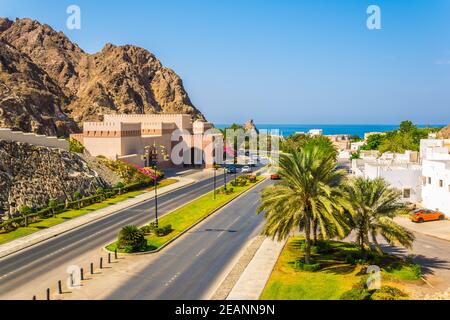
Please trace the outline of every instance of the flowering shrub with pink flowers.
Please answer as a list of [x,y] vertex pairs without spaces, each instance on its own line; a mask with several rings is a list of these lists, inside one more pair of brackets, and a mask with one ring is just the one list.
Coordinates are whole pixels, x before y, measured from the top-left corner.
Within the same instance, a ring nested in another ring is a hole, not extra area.
[[158,179],[162,178],[165,175],[160,171],[156,171],[151,168],[143,168],[136,165],[119,160],[114,161],[101,157],[99,159],[110,169],[116,173],[125,184],[136,183],[140,183],[149,184],[153,182],[155,178]]

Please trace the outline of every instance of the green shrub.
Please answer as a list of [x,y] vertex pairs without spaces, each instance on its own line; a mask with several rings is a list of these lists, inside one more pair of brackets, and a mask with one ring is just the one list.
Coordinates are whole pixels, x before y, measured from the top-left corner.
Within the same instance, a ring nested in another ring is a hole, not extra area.
[[74,139],[71,138],[69,141],[69,151],[77,153],[83,153],[84,151],[84,147],[78,140]]
[[150,225],[146,225],[142,227],[139,229],[143,232],[145,233],[143,234],[149,234],[153,232],[154,228],[153,229]]
[[318,241],[316,245],[317,249],[319,253],[324,253],[330,251],[332,248],[329,242],[330,241]]
[[63,204],[59,203],[57,199],[51,199],[48,204],[49,212],[52,215],[54,215],[63,211],[64,211],[65,207],[65,204]]
[[155,229],[154,231],[157,237],[162,237],[172,232],[173,230],[171,225],[165,225],[167,226],[160,227]]
[[143,247],[145,247],[147,242],[144,236],[144,233],[140,229],[133,225],[129,225],[124,227],[123,227],[118,236],[117,247],[121,249],[126,249],[127,246],[131,247],[133,251],[137,251]]
[[404,300],[408,298],[408,295],[399,289],[394,287],[388,286],[382,286],[382,287],[374,292],[371,296],[371,300]]
[[413,273],[416,278],[416,279],[420,279],[422,276],[422,269],[420,265],[415,263],[411,263],[413,264],[410,264],[410,267]]
[[319,270],[320,270],[321,266],[320,263],[316,263],[308,264],[305,263],[301,260],[297,260],[295,263],[295,267],[300,270],[310,272],[315,272]]
[[353,265],[362,264],[364,263],[364,261],[361,257],[361,255],[357,252],[353,252],[347,254],[345,259],[346,263]]
[[371,296],[370,292],[365,288],[363,287],[355,287],[345,292],[341,295],[340,300],[369,300]]
[[19,209],[19,213],[23,215],[28,215],[32,213],[32,209],[29,207],[25,205],[21,205]]
[[124,186],[125,186],[123,182],[118,182],[115,187],[121,189],[119,188],[124,188]]

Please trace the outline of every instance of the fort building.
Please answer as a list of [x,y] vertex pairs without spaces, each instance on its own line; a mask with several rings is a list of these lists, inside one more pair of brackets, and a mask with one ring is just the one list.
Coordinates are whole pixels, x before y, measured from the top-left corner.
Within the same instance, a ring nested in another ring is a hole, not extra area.
[[[214,127],[211,123],[200,120],[192,121],[191,115],[183,114],[119,114],[115,115],[104,115],[102,122],[83,122],[83,132],[78,134],[72,134],[71,138],[78,140],[92,156],[104,156],[112,160],[122,160],[142,167],[149,166],[147,155],[154,149],[158,149],[158,165],[162,167],[185,166],[190,166],[194,165],[206,167],[211,167],[214,162],[214,139],[218,138],[220,134],[213,134],[208,131]],[[172,152],[175,148],[181,152],[177,152],[178,157],[172,157]],[[161,150],[164,150],[165,158]]]

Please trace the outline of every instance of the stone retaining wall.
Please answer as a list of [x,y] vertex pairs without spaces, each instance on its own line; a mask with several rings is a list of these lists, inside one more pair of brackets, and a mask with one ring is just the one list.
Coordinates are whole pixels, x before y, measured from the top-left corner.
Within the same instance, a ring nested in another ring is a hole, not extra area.
[[69,149],[69,144],[67,140],[63,139],[59,139],[56,137],[51,136],[39,135],[32,133],[25,133],[21,131],[14,131],[8,128],[0,128],[0,140],[3,140],[17,142],[27,143],[32,145],[46,147],[62,149],[68,151]]

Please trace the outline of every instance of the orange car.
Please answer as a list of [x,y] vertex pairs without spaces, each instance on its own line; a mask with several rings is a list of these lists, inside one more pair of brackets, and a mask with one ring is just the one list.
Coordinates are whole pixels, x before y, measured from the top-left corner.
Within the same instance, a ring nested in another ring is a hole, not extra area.
[[441,212],[427,209],[417,209],[412,212],[410,216],[411,220],[412,221],[421,223],[427,221],[443,220],[445,219],[445,215]]
[[277,173],[273,173],[272,175],[271,173],[270,179],[273,180],[280,180],[281,178],[279,174]]

